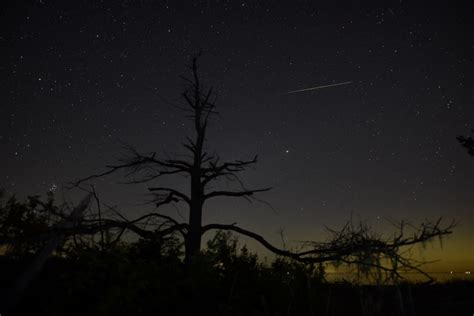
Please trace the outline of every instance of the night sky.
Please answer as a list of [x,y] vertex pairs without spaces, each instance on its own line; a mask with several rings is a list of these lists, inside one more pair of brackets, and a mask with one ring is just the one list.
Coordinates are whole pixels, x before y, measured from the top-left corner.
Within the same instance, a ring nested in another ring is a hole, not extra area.
[[[216,89],[221,117],[212,121],[208,137],[208,148],[227,159],[250,159],[258,153],[260,162],[242,178],[251,187],[273,187],[272,191],[258,196],[274,206],[231,199],[217,200],[206,206],[204,222],[238,223],[243,227],[257,231],[278,245],[282,244],[279,231],[283,229],[288,247],[299,240],[320,240],[325,238],[325,225],[336,229],[349,219],[368,221],[381,231],[389,228],[386,220],[412,219],[414,223],[427,218],[443,217],[460,221],[460,225],[441,250],[437,242],[427,248],[427,258],[443,260],[433,270],[474,269],[474,160],[456,140],[457,135],[468,134],[474,123],[472,15],[472,2],[453,1],[443,8],[431,2],[414,4],[410,1],[397,1],[387,7],[334,4],[311,1],[294,1],[276,4],[272,1],[43,1],[4,3],[0,13],[0,132],[1,186],[18,195],[43,194],[57,185],[57,195],[76,202],[84,193],[61,190],[62,185],[100,171],[123,155],[123,144],[128,144],[145,153],[154,151],[171,157],[183,152],[180,141],[191,132],[189,122],[169,103],[180,103],[184,84],[180,76],[187,75],[190,56],[201,51],[200,67],[203,80]],[[146,185],[123,185],[121,175],[96,181],[97,190],[105,202],[115,205],[128,216],[134,217],[152,208],[146,205]],[[318,90],[288,94],[289,91],[344,82],[352,83]],[[186,208],[165,210],[178,218],[186,216]],[[181,180],[168,179],[167,184],[185,188]]]

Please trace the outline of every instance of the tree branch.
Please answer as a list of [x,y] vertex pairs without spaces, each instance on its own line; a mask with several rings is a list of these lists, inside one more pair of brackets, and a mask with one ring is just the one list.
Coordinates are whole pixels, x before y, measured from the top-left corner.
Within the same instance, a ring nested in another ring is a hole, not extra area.
[[167,192],[169,193],[168,198],[171,200],[176,196],[180,198],[184,201],[189,204],[191,204],[191,200],[187,195],[176,190],[171,188],[161,187],[152,187],[147,189],[151,192]]
[[235,197],[249,197],[253,195],[255,193],[261,192],[265,192],[271,190],[271,188],[266,188],[262,189],[249,190],[239,191],[213,191],[209,193],[204,195],[204,199],[206,200],[211,198],[220,196]]
[[[398,235],[390,240],[385,240],[373,234],[370,228],[361,224],[355,228],[351,223],[347,223],[341,231],[332,231],[333,237],[326,243],[312,243],[311,249],[298,252],[289,251],[277,248],[264,239],[261,235],[234,225],[212,224],[205,225],[202,229],[203,233],[213,229],[228,230],[236,232],[254,239],[273,253],[304,263],[318,263],[331,262],[336,264],[340,262],[350,265],[354,263],[361,272],[368,274],[371,269],[387,271],[394,279],[401,279],[400,270],[415,271],[419,272],[431,281],[431,277],[419,268],[424,262],[417,264],[417,261],[406,257],[400,252],[401,248],[431,241],[436,237],[441,237],[452,233],[453,223],[444,228],[440,228],[441,217],[437,222],[422,224],[416,230],[412,237],[403,238]],[[401,236],[406,235],[402,228]]]
[[133,153],[130,157],[125,159],[123,164],[115,165],[107,165],[108,170],[99,174],[95,174],[79,180],[73,183],[74,188],[78,186],[82,183],[90,180],[106,176],[121,170],[129,170],[126,176],[130,176],[145,170],[149,170],[151,174],[139,180],[130,181],[129,183],[142,183],[150,181],[162,176],[183,173],[191,173],[191,165],[185,161],[174,159],[161,160],[155,158],[156,153],[152,153],[148,156],[141,155],[136,150],[131,147],[127,148]]
[[278,255],[289,257],[296,260],[300,261],[300,258],[298,254],[294,253],[284,250],[278,248],[274,246],[267,241],[260,235],[248,230],[239,227],[234,224],[228,225],[230,224],[220,224],[214,223],[216,224],[209,224],[202,227],[202,231],[203,235],[207,231],[216,229],[219,230],[227,230],[234,231],[241,234],[252,238],[257,241],[269,250]]
[[219,165],[219,157],[217,157],[212,161],[208,163],[209,167],[202,168],[203,172],[203,179],[202,183],[205,185],[211,181],[217,179],[218,177],[232,175],[237,172],[245,171],[247,166],[257,163],[257,155],[252,160],[244,161],[238,160],[233,162],[226,162]]
[[75,233],[84,234],[94,234],[98,233],[102,229],[110,229],[117,228],[130,230],[143,238],[148,239],[154,239],[161,238],[174,232],[175,231],[179,231],[183,232],[184,229],[187,229],[187,224],[182,223],[180,224],[175,224],[162,230],[156,231],[151,231],[140,228],[136,225],[130,222],[117,221],[111,220],[103,220],[101,226],[92,224],[88,225],[80,225],[70,230],[69,234]]

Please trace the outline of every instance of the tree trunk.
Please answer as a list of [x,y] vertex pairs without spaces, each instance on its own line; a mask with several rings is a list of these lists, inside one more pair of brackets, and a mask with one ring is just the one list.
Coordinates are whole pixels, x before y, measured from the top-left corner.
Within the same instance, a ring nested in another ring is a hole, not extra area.
[[[201,184],[200,177],[200,169],[196,167],[196,170],[192,173],[191,178],[191,201],[189,211],[189,230],[187,238],[185,245],[185,261],[188,265],[192,258],[199,254],[201,246],[202,224],[203,189]],[[198,165],[200,165],[200,161],[197,161]]]
[[[192,261],[195,256],[199,254],[201,245],[202,225],[202,210],[204,199],[204,187],[201,181],[202,165],[202,155],[206,129],[206,122],[202,123],[201,118],[203,108],[198,99],[200,96],[200,92],[197,79],[196,80],[196,87],[195,93],[196,97],[194,123],[195,124],[196,136],[193,161],[193,168],[191,172],[191,193],[189,213],[189,230],[185,246],[185,263],[188,264]],[[195,78],[197,78],[196,67],[193,63],[193,70],[195,74]]]
[[186,240],[185,247],[185,262],[189,263],[192,259],[194,257],[200,252],[201,242],[201,229],[202,209],[202,205],[193,205],[190,207],[189,230]]

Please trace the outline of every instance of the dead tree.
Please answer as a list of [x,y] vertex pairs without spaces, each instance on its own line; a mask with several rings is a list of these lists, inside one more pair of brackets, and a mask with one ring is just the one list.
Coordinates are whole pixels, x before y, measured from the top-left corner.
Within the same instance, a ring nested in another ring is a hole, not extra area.
[[[222,161],[217,154],[211,154],[205,146],[208,124],[212,116],[216,115],[215,95],[212,89],[203,87],[198,72],[197,57],[191,61],[190,69],[192,76],[184,79],[187,86],[182,94],[184,105],[180,109],[185,111],[193,126],[194,136],[186,138],[182,145],[187,154],[188,159],[164,159],[157,157],[156,153],[142,154],[130,147],[130,156],[118,164],[107,166],[107,171],[76,181],[76,185],[120,171],[124,171],[133,178],[129,183],[152,183],[166,176],[180,175],[189,179],[190,192],[184,192],[171,187],[161,186],[150,186],[148,190],[153,194],[157,208],[166,205],[182,203],[188,207],[189,214],[187,223],[182,223],[171,217],[157,212],[153,212],[132,220],[125,219],[122,215],[120,220],[102,219],[99,223],[92,221],[82,228],[82,233],[93,233],[101,229],[117,228],[121,231],[130,230],[146,239],[160,238],[176,232],[181,234],[185,242],[185,261],[188,262],[200,252],[202,234],[212,230],[229,230],[252,238],[277,255],[288,257],[301,262],[311,263],[338,262],[356,265],[367,268],[374,267],[380,270],[397,274],[399,266],[417,270],[419,266],[400,254],[399,249],[415,244],[427,242],[436,237],[451,233],[452,224],[442,228],[439,221],[434,224],[426,224],[416,228],[412,237],[405,237],[406,225],[401,224],[400,233],[391,239],[386,240],[372,234],[371,230],[362,226],[355,228],[351,225],[347,225],[342,230],[333,232],[333,238],[324,243],[308,243],[306,249],[299,252],[292,252],[275,247],[258,234],[235,225],[215,224],[202,225],[203,208],[206,202],[216,197],[230,197],[252,199],[256,193],[267,191],[271,188],[246,189],[238,175],[248,167],[257,163],[257,156],[249,160]],[[219,180],[232,180],[239,185],[236,190],[215,190],[210,187]],[[160,229],[154,231],[144,228],[143,223],[156,219],[160,224]],[[389,268],[383,260],[392,262]]]
[[[184,224],[161,214],[154,213],[142,218],[158,217],[174,224],[167,231],[179,231],[184,236],[186,258],[191,258],[200,251],[201,243],[201,238],[204,232],[202,225],[203,206],[211,199],[219,197],[232,197],[251,198],[256,193],[266,191],[270,188],[252,189],[246,189],[242,184],[235,191],[221,190],[207,190],[212,182],[223,178],[240,181],[237,174],[243,171],[249,166],[257,162],[257,156],[250,160],[242,160],[221,162],[220,157],[216,154],[210,154],[205,147],[206,134],[210,117],[216,114],[215,97],[212,88],[206,89],[202,86],[198,73],[197,57],[194,57],[191,64],[192,78],[183,78],[186,82],[186,88],[182,95],[185,102],[183,109],[191,120],[194,128],[194,138],[187,137],[182,147],[188,152],[190,160],[172,159],[159,159],[155,153],[148,155],[142,155],[132,148],[130,150],[132,154],[123,164],[108,166],[109,170],[101,174],[91,176],[76,182],[79,184],[94,178],[105,176],[119,170],[126,170],[138,178],[130,182],[137,183],[151,182],[167,175],[184,175],[190,179],[190,192],[186,193],[174,188],[152,186],[148,190],[154,194],[154,201],[157,207],[169,204],[182,203],[187,204],[189,211],[189,218],[188,223]],[[140,235],[147,235],[142,231]]]

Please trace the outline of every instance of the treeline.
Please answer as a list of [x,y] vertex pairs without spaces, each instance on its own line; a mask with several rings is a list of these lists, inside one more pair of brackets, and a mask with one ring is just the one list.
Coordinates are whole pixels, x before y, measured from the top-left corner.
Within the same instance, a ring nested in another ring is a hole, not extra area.
[[[435,315],[462,314],[473,310],[473,283],[459,283],[431,285],[409,284],[363,286],[346,282],[328,283],[325,279],[324,266],[300,263],[287,258],[277,257],[273,261],[264,262],[244,246],[229,232],[218,231],[208,242],[197,259],[190,264],[183,262],[183,242],[174,236],[157,240],[115,241],[107,236],[71,236],[48,260],[38,276],[28,286],[21,300],[10,314],[23,315],[266,315],[391,315]],[[23,202],[3,194],[0,200],[0,237],[2,252],[0,259],[1,283],[0,306],[5,306],[18,279],[28,267],[48,239],[40,237],[51,231],[51,225],[56,222],[61,208],[55,206],[52,193],[43,201],[38,197],[31,197]]]

